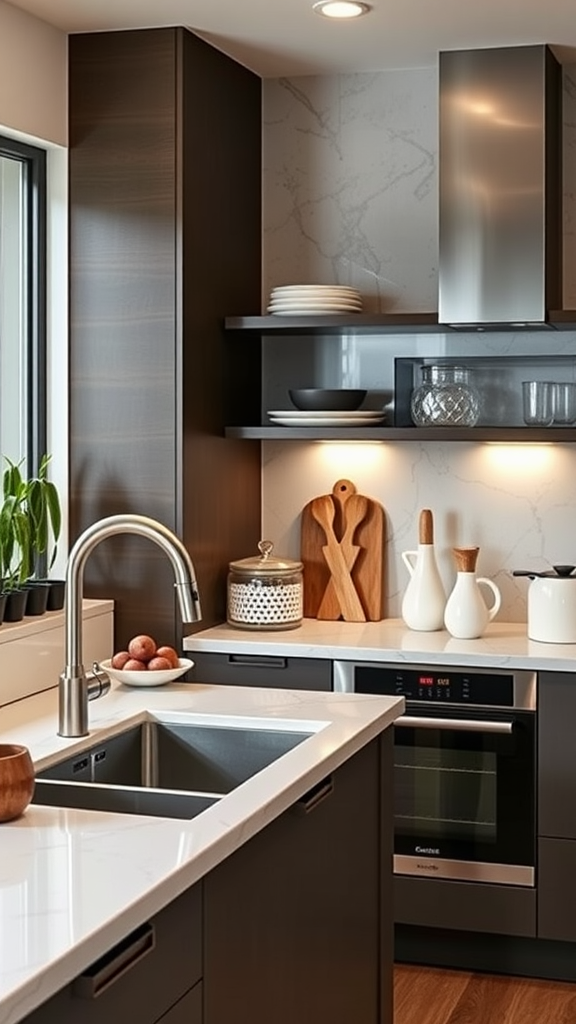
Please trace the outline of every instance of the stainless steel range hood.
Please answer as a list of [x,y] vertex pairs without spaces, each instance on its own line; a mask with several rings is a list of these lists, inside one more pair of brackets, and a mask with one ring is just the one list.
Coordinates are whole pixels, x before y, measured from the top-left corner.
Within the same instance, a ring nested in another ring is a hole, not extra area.
[[544,328],[550,325],[549,313],[562,308],[562,232],[561,69],[548,45],[530,46],[440,53],[440,147],[439,322],[463,329],[488,326]]

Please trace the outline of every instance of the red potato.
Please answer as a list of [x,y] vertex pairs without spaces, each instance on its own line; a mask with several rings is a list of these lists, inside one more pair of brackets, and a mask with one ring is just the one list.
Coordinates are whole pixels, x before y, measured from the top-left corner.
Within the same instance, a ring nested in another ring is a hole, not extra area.
[[111,660],[111,666],[116,669],[122,670],[125,666],[128,660],[130,660],[130,655],[128,651],[124,650],[114,654]]
[[129,658],[129,660],[124,664],[123,669],[125,671],[146,671],[148,667],[147,663],[137,659],[133,658]]
[[131,658],[147,663],[156,653],[156,642],[151,636],[144,634],[140,634],[131,639],[128,645],[128,650]]
[[164,671],[172,669],[174,667],[167,658],[163,657],[156,656],[150,660],[147,665],[148,671]]
[[175,668],[179,668],[179,657],[175,649],[169,646],[166,645],[158,647],[155,656],[164,658],[169,661],[171,667]]

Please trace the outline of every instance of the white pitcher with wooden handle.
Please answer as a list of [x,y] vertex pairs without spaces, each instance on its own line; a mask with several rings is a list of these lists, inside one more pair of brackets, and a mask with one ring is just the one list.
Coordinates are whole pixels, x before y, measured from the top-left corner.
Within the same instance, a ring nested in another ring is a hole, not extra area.
[[402,601],[402,618],[410,629],[418,631],[432,631],[444,629],[444,614],[446,603],[446,592],[438,569],[433,540],[433,519],[431,510],[423,509],[420,514],[419,525],[419,543],[417,551],[402,551],[402,558],[411,576]]
[[[501,606],[501,593],[496,584],[490,579],[477,576],[475,571],[479,547],[454,548],[453,553],[457,568],[457,576],[455,585],[447,601],[445,612],[445,626],[452,636],[459,639],[475,639],[481,636],[489,622],[494,618]],[[488,607],[481,593],[481,585],[492,591],[492,604]]]

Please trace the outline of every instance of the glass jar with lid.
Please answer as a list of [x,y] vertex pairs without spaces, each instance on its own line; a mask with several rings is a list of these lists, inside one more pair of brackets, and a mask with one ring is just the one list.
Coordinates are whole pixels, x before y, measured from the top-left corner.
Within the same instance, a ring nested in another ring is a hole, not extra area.
[[230,562],[227,586],[227,620],[230,625],[244,629],[263,630],[275,630],[295,628],[301,624],[303,615],[303,566],[301,562],[272,556],[273,544],[269,541],[261,541],[258,546],[261,555]]
[[472,381],[472,372],[469,367],[452,364],[431,364],[421,366],[422,383],[411,394],[411,418],[416,426],[457,426],[472,427],[477,423],[480,412],[480,396]]

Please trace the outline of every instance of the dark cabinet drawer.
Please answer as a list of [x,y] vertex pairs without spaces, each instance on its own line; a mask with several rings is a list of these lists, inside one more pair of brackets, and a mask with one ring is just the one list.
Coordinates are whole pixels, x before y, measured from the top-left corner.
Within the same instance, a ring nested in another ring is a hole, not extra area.
[[295,658],[265,655],[188,652],[195,664],[188,677],[194,682],[233,685],[327,691],[332,690],[332,661],[328,659]]
[[544,939],[564,940],[572,942],[576,941],[576,899],[574,895],[574,879],[576,875],[576,841],[547,839],[540,839],[538,845],[538,937]]
[[111,1021],[136,1021],[140,1024],[155,1024],[193,986],[200,980],[202,973],[202,885],[196,885],[185,893],[148,922],[137,929],[73,981],[26,1018],[26,1024],[95,1024],[107,1024]]
[[512,886],[484,884],[480,885],[467,882],[396,875],[394,879],[394,917],[396,924],[479,933],[532,937],[536,936],[536,894],[534,889]]

